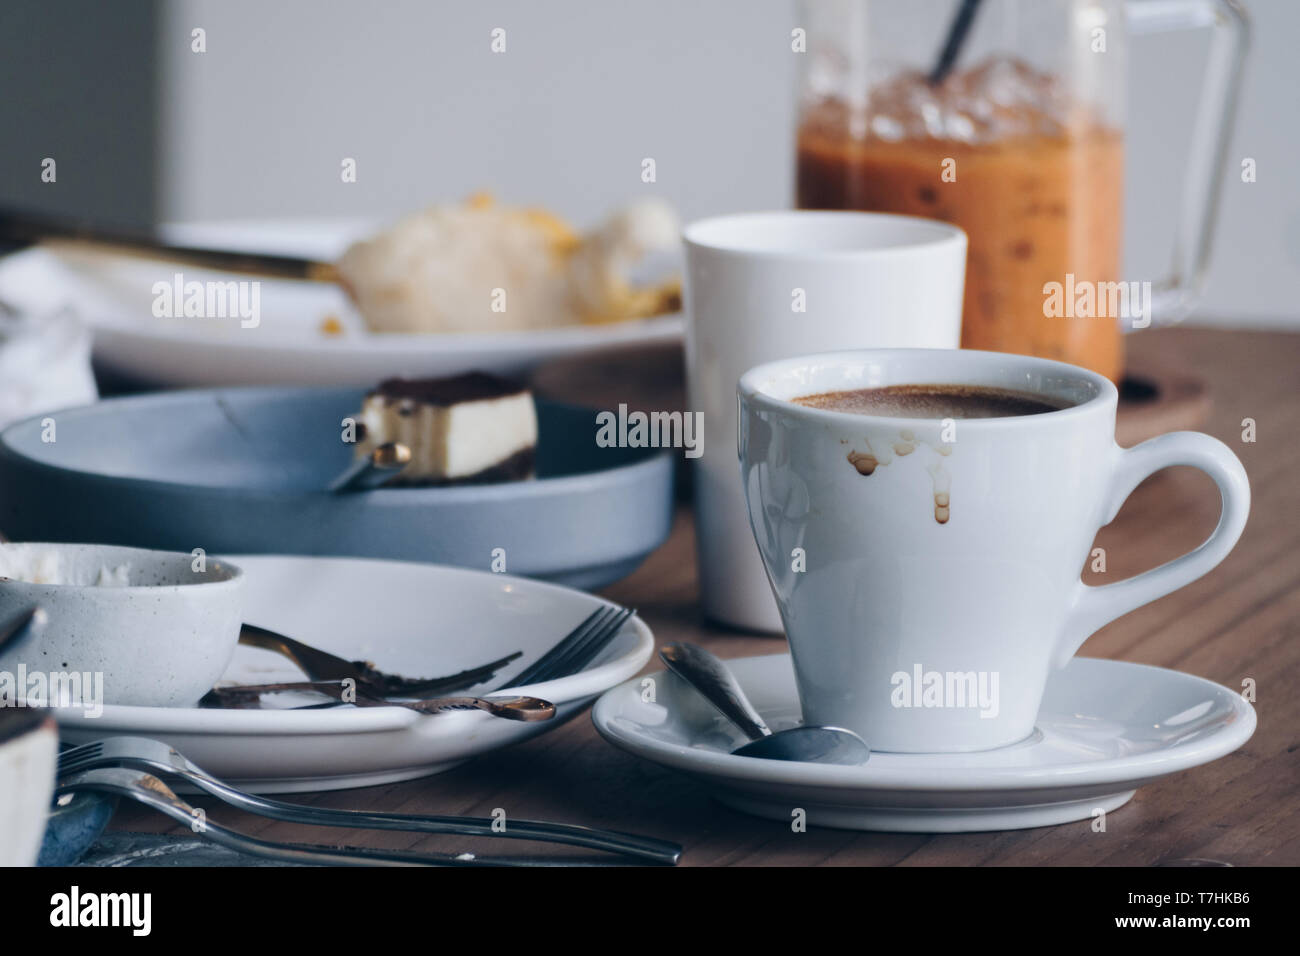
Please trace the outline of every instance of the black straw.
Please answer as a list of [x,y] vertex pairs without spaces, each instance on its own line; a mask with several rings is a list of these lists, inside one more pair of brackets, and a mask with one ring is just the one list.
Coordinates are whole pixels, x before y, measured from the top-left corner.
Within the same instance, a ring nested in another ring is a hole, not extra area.
[[938,85],[943,82],[955,64],[982,0],[963,0],[951,23],[943,49],[937,62],[930,74],[928,80],[931,85]]

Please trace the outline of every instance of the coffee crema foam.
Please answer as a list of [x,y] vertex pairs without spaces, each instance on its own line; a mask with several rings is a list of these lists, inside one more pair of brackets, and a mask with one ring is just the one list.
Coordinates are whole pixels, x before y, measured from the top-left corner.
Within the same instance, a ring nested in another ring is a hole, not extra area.
[[953,420],[1016,417],[1047,413],[1069,407],[1070,403],[1031,393],[985,386],[904,384],[870,388],[819,393],[792,399],[794,403],[811,408],[864,415],[914,419]]

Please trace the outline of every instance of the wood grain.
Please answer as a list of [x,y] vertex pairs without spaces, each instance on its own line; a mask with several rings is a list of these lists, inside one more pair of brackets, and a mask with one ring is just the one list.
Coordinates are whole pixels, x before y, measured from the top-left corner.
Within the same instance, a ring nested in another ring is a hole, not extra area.
[[[1129,804],[1109,816],[1106,833],[1094,833],[1088,822],[1022,831],[945,835],[874,834],[817,829],[796,835],[784,824],[752,818],[718,805],[693,781],[620,752],[599,738],[585,714],[545,736],[432,778],[376,788],[293,797],[316,805],[397,811],[486,815],[499,806],[510,816],[562,820],[656,835],[685,844],[684,865],[1150,865],[1193,857],[1243,865],[1300,865],[1300,619],[1300,334],[1178,329],[1140,333],[1129,344],[1139,358],[1195,371],[1209,386],[1213,404],[1204,430],[1226,442],[1242,459],[1251,478],[1254,508],[1239,546],[1218,569],[1190,586],[1117,621],[1090,639],[1082,653],[1176,668],[1239,689],[1248,678],[1257,682],[1258,732],[1241,750],[1225,758],[1143,788]],[[1092,584],[1122,579],[1190,549],[1207,535],[1217,521],[1218,503],[1212,483],[1197,471],[1177,467],[1152,477],[1137,489],[1117,518],[1096,540],[1107,551],[1107,574],[1086,576]],[[605,592],[613,599],[638,607],[660,641],[693,640],[728,658],[783,651],[783,639],[716,629],[701,619],[697,603],[693,526],[688,510],[680,510],[669,540],[635,574]],[[209,817],[275,839],[453,851],[466,848],[467,840],[391,833],[328,831],[263,820],[204,802]],[[169,825],[146,812],[127,807],[114,821],[117,828],[166,831]],[[1256,442],[1242,441],[1244,418],[1256,420]],[[479,852],[512,851],[519,846],[477,842]],[[570,852],[538,847],[538,854],[572,856]]]

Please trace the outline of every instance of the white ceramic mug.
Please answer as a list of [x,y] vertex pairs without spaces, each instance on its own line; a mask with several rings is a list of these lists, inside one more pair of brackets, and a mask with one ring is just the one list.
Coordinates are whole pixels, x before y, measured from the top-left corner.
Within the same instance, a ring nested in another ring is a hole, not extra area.
[[749,529],[743,495],[735,480],[736,385],[743,371],[761,362],[821,350],[876,347],[955,348],[959,345],[967,237],[959,228],[932,220],[873,213],[786,211],[725,216],[693,222],[684,231],[687,270],[685,280],[687,393],[688,409],[702,413],[703,453],[693,473],[702,607],[709,618],[747,629],[780,631],[781,622]]
[[[876,750],[904,752],[971,751],[1009,745],[1030,736],[1050,670],[1064,666],[1088,637],[1111,620],[1196,580],[1223,560],[1243,532],[1251,499],[1246,473],[1235,455],[1217,439],[1190,431],[1166,434],[1124,451],[1113,441],[1118,392],[1108,379],[1078,367],[1024,356],[972,351],[873,350],[815,355],[758,365],[739,380],[739,455],[750,520],[789,638],[805,723],[846,727],[862,735]],[[1097,530],[1114,518],[1126,497],[1147,476],[1173,464],[1198,467],[1214,479],[1223,500],[1217,529],[1198,548],[1162,566],[1119,583],[1086,587],[1080,577]],[[904,384],[975,385],[1017,390],[1071,403],[1059,411],[1005,418],[946,420],[891,418],[805,407],[788,400],[813,394]],[[873,455],[878,464],[859,470],[856,456]]]

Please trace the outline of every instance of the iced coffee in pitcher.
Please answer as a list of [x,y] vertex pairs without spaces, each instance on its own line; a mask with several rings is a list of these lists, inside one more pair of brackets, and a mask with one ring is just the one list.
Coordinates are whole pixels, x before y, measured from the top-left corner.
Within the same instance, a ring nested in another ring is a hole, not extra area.
[[[811,0],[802,6],[808,33],[797,147],[797,203],[801,208],[885,211],[941,219],[960,225],[970,237],[961,344],[969,348],[1030,354],[1084,365],[1117,381],[1122,371],[1122,330],[1180,317],[1204,265],[1205,231],[1212,218],[1212,176],[1187,182],[1187,198],[1198,200],[1193,216],[1183,215],[1174,275],[1162,281],[1125,281],[1122,270],[1126,32],[1194,24],[1198,7],[1234,6],[1213,0],[1167,3],[1158,22],[1141,10],[1147,4],[1112,0]],[[1217,114],[1220,143],[1236,78],[1228,71],[1208,77],[1206,103],[1222,103]],[[1181,260],[1183,248],[1197,252],[1190,264]],[[1235,42],[1231,23],[1222,41]]]

